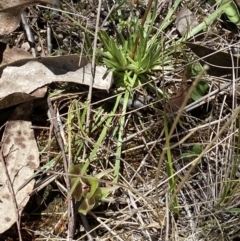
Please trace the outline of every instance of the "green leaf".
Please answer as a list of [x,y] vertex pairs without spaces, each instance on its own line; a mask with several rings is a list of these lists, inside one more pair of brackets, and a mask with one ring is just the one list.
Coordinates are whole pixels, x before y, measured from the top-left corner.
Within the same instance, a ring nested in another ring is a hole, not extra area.
[[80,201],[82,197],[82,184],[79,178],[72,178],[70,181],[71,187],[74,187],[72,194],[77,201]]
[[195,77],[199,75],[203,70],[202,65],[198,62],[196,63],[192,66],[192,76]]
[[232,208],[228,210],[230,211],[229,212],[233,213],[238,214],[240,213],[240,208]]
[[240,17],[237,5],[236,4],[233,0],[222,0],[221,2],[221,6],[224,6],[225,4],[224,10],[223,10],[226,15],[231,22],[237,25],[240,25]]
[[113,172],[113,169],[107,169],[101,172],[94,176],[97,178],[100,179],[104,176],[108,175],[109,173]]
[[208,83],[205,81],[201,80],[193,91],[191,95],[191,98],[195,101],[199,99],[204,96],[208,88]]
[[192,149],[195,154],[201,154],[202,150],[201,146],[198,144],[194,144],[193,148]]
[[[77,165],[74,165],[70,166],[68,172],[70,173],[68,174],[78,175],[80,175],[81,171],[81,170]],[[70,179],[71,177],[71,175],[70,175]]]
[[84,198],[82,202],[79,207],[78,212],[83,214],[86,215],[89,211],[93,209],[95,205],[95,198],[93,197],[89,198]]
[[111,186],[109,187],[98,187],[95,193],[94,194],[95,199],[97,200],[101,200],[103,198],[107,198],[111,192],[112,192],[119,188],[118,186]]
[[194,144],[193,148],[187,152],[186,153],[182,153],[181,157],[187,159],[194,158],[201,154],[202,150],[202,147],[198,144]]
[[189,151],[185,153],[182,153],[181,157],[184,159],[189,159],[197,156],[193,151]]
[[90,176],[83,176],[85,177],[81,177],[82,182],[87,185],[90,186],[90,190],[86,195],[87,198],[91,198],[94,194],[97,188],[98,188],[99,182],[97,178]]

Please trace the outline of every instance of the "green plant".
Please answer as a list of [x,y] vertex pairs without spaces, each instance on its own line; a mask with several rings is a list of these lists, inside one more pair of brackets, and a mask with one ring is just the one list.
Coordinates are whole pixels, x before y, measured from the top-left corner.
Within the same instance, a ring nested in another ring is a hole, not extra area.
[[[100,50],[99,52],[103,58],[104,62],[108,68],[108,70],[113,72],[115,76],[115,83],[117,87],[121,87],[125,88],[130,91],[135,87],[140,87],[146,78],[151,72],[153,70],[163,70],[164,66],[169,70],[173,68],[170,67],[171,59],[170,53],[163,50],[163,43],[159,42],[159,41],[156,35],[152,39],[150,35],[152,29],[150,28],[149,30],[143,27],[135,20],[130,24],[129,29],[133,28],[133,34],[129,33],[128,39],[125,39],[121,33],[118,33],[117,40],[114,39],[107,35],[107,33],[103,31],[100,31],[99,36],[104,46],[104,50]],[[139,43],[134,59],[131,58],[131,51],[138,36],[139,33]]]
[[[223,1],[222,1],[218,8],[212,13],[208,15],[208,17],[203,20],[200,24],[190,31],[189,30],[188,34],[178,41],[183,42],[181,41],[185,40],[189,39],[202,31],[207,29],[208,27],[209,26],[221,16],[221,14],[225,12],[225,13],[232,22],[236,24],[239,24],[239,15],[238,10],[233,0],[225,0]],[[176,0],[175,3],[177,2]],[[216,1],[219,2],[221,1]]]
[[[174,175],[174,171],[173,164],[172,155],[170,147],[170,137],[168,127],[168,122],[167,117],[168,116],[164,115],[164,130],[166,138],[166,149],[167,157],[166,168],[167,174],[169,178],[169,187],[170,185],[169,191],[170,193],[174,193],[176,188],[176,181]],[[173,202],[173,210],[176,212],[178,212],[178,201],[177,197],[174,197]]]
[[70,194],[72,194],[77,201],[80,201],[80,205],[78,209],[78,212],[83,214],[85,215],[98,204],[98,202],[102,200],[103,198],[106,199],[110,193],[111,192],[117,189],[119,187],[114,186],[104,187],[99,187],[99,179],[106,175],[107,175],[113,171],[111,169],[107,170],[106,170],[94,176],[86,175],[81,175],[81,170],[79,166],[77,165],[72,165],[69,169],[69,176],[71,184],[71,189]]
[[191,98],[195,101],[199,99],[204,96],[208,88],[208,83],[206,81],[202,80],[200,80],[195,88],[192,92],[191,94]]
[[[67,125],[68,129],[68,153],[72,153],[70,154],[73,155],[73,158],[68,158],[73,160],[73,163],[76,163],[79,156],[83,153],[84,143],[87,140],[93,147],[90,152],[88,157],[84,163],[81,168],[81,174],[85,176],[90,164],[93,160],[96,154],[101,147],[103,141],[107,134],[114,117],[114,113],[116,112],[121,96],[117,96],[115,104],[110,112],[104,112],[103,106],[99,107],[97,112],[94,113],[93,119],[95,120],[93,125],[89,132],[92,133],[98,129],[101,129],[101,131],[96,142],[96,143],[91,140],[86,132],[86,121],[87,103],[81,105],[78,100],[72,101],[69,107],[68,116],[68,121]],[[73,148],[75,151],[73,152]]]
[[[197,77],[202,71],[203,70],[202,66],[199,62],[195,62],[197,63],[192,64],[191,70],[191,74],[193,77]],[[191,62],[191,59],[188,61]]]
[[199,156],[200,155],[202,151],[202,147],[198,144],[194,144],[191,150],[189,150],[189,151],[182,154],[181,157],[185,159],[195,158]]
[[[127,109],[127,104],[130,98],[134,96],[136,89],[143,89],[142,85],[148,80],[155,70],[160,71],[174,69],[171,64],[172,48],[164,49],[164,38],[160,38],[160,33],[153,34],[153,24],[156,18],[156,6],[154,12],[151,14],[149,13],[145,23],[141,25],[137,19],[130,21],[125,24],[122,24],[122,30],[125,29],[128,34],[126,37],[122,34],[120,29],[115,38],[110,36],[104,31],[99,31],[99,37],[103,45],[102,49],[98,51],[109,71],[113,72],[114,76],[114,85],[126,93],[119,94],[119,98],[123,98],[124,100],[122,107],[121,116],[119,120],[118,136],[115,169],[115,181],[117,181],[119,172],[122,144],[122,138],[124,130],[125,121],[125,117]],[[162,91],[155,88],[155,92],[157,91],[162,95]],[[132,53],[137,45],[136,52]],[[117,106],[119,103],[115,102]]]

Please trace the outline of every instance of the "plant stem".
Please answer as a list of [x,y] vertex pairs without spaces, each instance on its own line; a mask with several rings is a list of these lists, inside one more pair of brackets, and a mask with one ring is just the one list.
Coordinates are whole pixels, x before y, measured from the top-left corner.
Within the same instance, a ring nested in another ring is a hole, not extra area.
[[[143,27],[146,21],[147,16],[149,12],[153,2],[153,0],[150,0],[148,3],[147,8],[145,12],[141,22],[141,26]],[[135,55],[137,48],[140,36],[139,33],[135,41],[133,49],[131,54],[131,58],[134,60]]]

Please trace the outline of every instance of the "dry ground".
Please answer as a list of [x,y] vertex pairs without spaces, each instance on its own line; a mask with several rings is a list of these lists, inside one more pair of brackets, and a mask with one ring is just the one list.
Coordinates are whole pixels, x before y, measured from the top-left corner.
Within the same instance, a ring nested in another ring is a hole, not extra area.
[[[173,167],[177,190],[178,206],[175,210],[169,205],[173,200],[173,193],[169,188],[169,174],[166,170],[168,155],[160,162],[166,139],[164,132],[164,103],[152,94],[150,105],[138,110],[128,110],[124,132],[119,185],[120,189],[111,194],[112,200],[108,202],[103,202],[86,216],[77,214],[76,219],[76,228],[74,240],[160,240],[194,241],[217,240],[240,240],[239,195],[239,174],[238,170],[239,154],[238,130],[239,118],[231,118],[238,110],[238,93],[230,87],[221,90],[221,86],[234,80],[238,87],[238,78],[227,79],[205,74],[203,78],[208,84],[206,96],[212,94],[212,98],[205,97],[204,104],[194,106],[192,110],[184,111],[170,140]],[[26,10],[27,19],[35,40],[34,47],[38,55],[43,57],[49,54],[47,43],[47,27],[51,29],[51,55],[80,54],[83,46],[89,45],[84,37],[88,34],[84,29],[85,27],[94,33],[98,1],[72,1],[62,1],[62,9],[75,15],[66,14],[39,7],[33,7]],[[60,186],[66,186],[62,175],[57,175],[44,187],[32,196],[22,215],[21,224],[21,232],[24,240],[67,240],[67,230],[70,224],[62,217],[67,211],[66,194]],[[45,183],[52,175],[50,171],[62,173],[63,168],[61,152],[55,139],[47,114],[48,107],[45,98],[34,107],[32,119],[41,159],[41,166],[47,165],[53,160],[57,160],[49,172],[37,177],[37,182]],[[197,41],[214,50],[223,49],[228,54],[231,46],[239,41],[239,28],[232,24],[227,24],[225,19],[219,19],[197,37],[192,38],[192,42]],[[68,138],[67,119],[68,108],[73,101],[78,100],[79,106],[87,100],[88,88],[83,86],[51,84],[48,88],[49,94],[62,90],[61,94],[55,94],[51,100],[56,112],[60,114],[66,139]],[[197,58],[188,46],[182,45],[183,51],[173,54],[177,71],[159,72],[155,75],[155,85],[174,96],[182,86],[182,81],[185,77],[186,59],[180,64],[179,59],[184,57],[182,53],[188,56],[188,60]],[[116,115],[108,131],[108,137],[104,140],[88,170],[88,174],[93,175],[113,166],[116,149],[116,141],[110,137],[118,120]],[[120,9],[126,16],[126,22],[132,14],[137,14],[141,18],[146,8],[145,3],[129,2],[120,6],[118,11],[114,11],[112,19],[108,19],[103,27],[110,34],[114,35],[114,30],[119,24],[117,19]],[[105,114],[114,104],[106,99],[112,94],[93,89],[91,119],[102,105]],[[73,160],[81,163],[90,152],[93,144],[86,148],[86,153],[78,153],[77,140],[87,138],[82,134],[74,116],[72,153]],[[186,1],[179,5],[189,7],[200,21],[215,9],[206,1]],[[15,32],[1,38],[11,45],[31,51],[27,45],[28,41],[22,25]],[[181,38],[173,22],[164,32],[168,42],[175,41]],[[156,28],[160,24],[171,5],[171,1],[163,1],[159,6]],[[100,23],[102,24],[115,2],[107,1],[102,4]],[[0,240],[18,240],[17,230],[14,225],[10,230],[0,236]],[[192,152],[197,143],[201,151],[194,156],[183,158],[184,154]],[[94,144],[102,130],[97,129],[89,136]],[[177,114],[168,113],[168,127],[171,128]],[[91,59],[92,50],[85,47],[84,54]],[[190,76],[187,79],[188,89],[195,77]],[[94,38],[89,34],[90,46]],[[201,154],[198,162],[193,161]],[[195,102],[190,98],[188,104]],[[181,106],[183,100],[178,98]]]

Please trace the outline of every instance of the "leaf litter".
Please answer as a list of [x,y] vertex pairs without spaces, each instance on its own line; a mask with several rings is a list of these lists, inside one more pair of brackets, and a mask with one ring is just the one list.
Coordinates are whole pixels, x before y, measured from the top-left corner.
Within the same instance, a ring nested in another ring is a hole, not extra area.
[[59,0],[2,0],[0,3],[0,35],[8,34],[14,31],[18,26],[20,22],[21,13],[23,12],[26,7],[36,4],[45,3],[51,4],[57,6],[60,4]]
[[[1,184],[0,193],[0,233],[2,233],[8,229],[17,221],[18,216],[17,211],[20,215],[24,208],[30,197],[29,195],[33,189],[34,184],[34,180],[28,182],[29,178],[33,176],[34,172],[39,166],[39,153],[35,138],[33,129],[31,129],[32,124],[30,120],[31,108],[31,103],[27,102],[20,105],[16,108],[7,122],[4,131],[2,139],[1,152],[0,175],[0,186]],[[12,186],[15,198],[15,200],[10,191],[10,186]],[[3,165],[6,165],[7,174]],[[15,201],[16,202],[17,212],[15,208]]]
[[[146,165],[156,168],[156,157],[158,160],[158,155],[152,159],[147,155],[141,158],[141,164],[138,168],[138,173],[133,175],[140,176],[138,180],[144,179],[142,182],[143,186],[138,189],[145,195],[147,196],[148,204],[144,204],[143,207],[154,207],[154,211],[151,213],[155,213],[154,218],[150,217],[146,218],[151,212],[145,213],[147,208],[143,210],[138,206],[141,206],[139,201],[135,202],[132,198],[133,194],[129,195],[130,203],[126,204],[128,200],[127,198],[123,201],[124,205],[130,210],[129,213],[130,214],[124,215],[119,214],[117,218],[120,222],[117,223],[119,234],[113,236],[119,238],[119,240],[129,240],[129,236],[133,238],[130,240],[145,240],[149,238],[149,240],[155,240],[159,239],[160,233],[167,238],[171,238],[176,237],[176,240],[189,238],[189,235],[193,237],[193,238],[189,240],[206,240],[204,239],[197,238],[202,236],[206,238],[206,234],[198,227],[194,227],[196,220],[194,214],[201,220],[201,215],[207,215],[201,209],[202,205],[209,203],[216,198],[211,196],[212,190],[207,186],[217,185],[213,187],[215,187],[217,191],[218,189],[217,183],[206,183],[207,177],[206,178],[207,169],[204,173],[204,169],[206,166],[205,162],[201,163],[201,168],[198,169],[203,178],[199,177],[200,176],[197,172],[193,174],[200,179],[195,180],[193,176],[192,180],[185,186],[192,185],[189,190],[194,190],[195,192],[190,191],[190,192],[183,190],[181,194],[183,199],[181,199],[183,207],[183,212],[177,215],[170,218],[174,223],[172,227],[170,224],[172,223],[165,217],[173,213],[167,208],[166,212],[170,213],[162,214],[160,218],[159,215],[161,208],[165,211],[165,209],[161,207],[155,207],[160,204],[157,202],[153,191],[148,197],[147,192],[156,184],[152,184],[151,181],[154,180],[156,172],[153,170],[153,175],[149,183],[147,177],[149,177],[151,172],[150,168],[144,169],[144,160],[147,158]],[[12,71],[11,73],[20,69],[20,75],[22,70],[27,74],[27,70],[31,70],[31,64],[36,67],[41,69],[43,73],[47,73],[49,83],[43,81],[38,85],[41,90],[41,86],[45,86],[52,82],[52,79],[57,80],[60,75],[66,74],[66,78],[68,75],[68,70],[60,74],[54,73],[54,68],[51,67],[51,63],[45,64],[36,59],[31,59],[27,60],[24,60],[20,65],[21,59],[20,62],[13,60],[12,63],[7,63],[1,70],[1,75],[4,76],[8,71]],[[229,60],[230,54],[224,55],[219,55],[215,54],[211,60],[205,58],[207,53],[207,52],[212,54],[216,51],[212,49],[209,51],[204,48],[203,49],[201,44],[195,44],[195,47],[192,42],[191,45],[186,45],[198,56],[203,58],[207,60],[207,64],[211,66],[208,72],[210,74],[213,76],[222,77],[226,72],[225,70],[220,73],[219,71],[225,66],[224,59]],[[141,136],[141,133],[135,140],[134,146],[133,150],[133,155],[131,155],[131,146],[128,144],[126,144],[125,156],[125,160],[129,160],[129,163],[123,163],[124,171],[128,174],[124,175],[131,178],[132,174],[132,169],[130,169],[134,167],[134,162],[137,158],[137,152],[134,148],[136,148],[136,143],[140,142],[141,138],[146,138],[143,143],[144,149],[149,147],[146,141],[153,141],[147,138],[147,136]],[[34,94],[32,97],[32,91],[36,90],[36,88],[32,87],[30,82],[31,88],[24,89],[24,93],[20,93],[20,101],[16,102],[12,99],[18,98],[18,93],[13,93],[6,96],[2,91],[2,101],[8,99],[9,104],[2,104],[3,108],[13,105],[25,102],[30,100],[36,98]],[[181,79],[179,91],[174,92],[174,96],[169,102],[170,106],[172,110],[177,111],[181,105],[183,101],[183,97],[185,90],[185,78]],[[160,146],[157,146],[158,150],[162,148],[162,144],[159,136],[161,131],[162,126],[158,122],[158,126],[154,126],[154,132],[149,132],[152,138],[156,136],[156,138],[160,144]],[[205,128],[202,133],[200,132],[196,133],[192,140],[196,140],[198,142],[208,142],[209,140],[205,138]],[[218,174],[219,169],[212,164],[211,159],[214,157],[210,156],[207,160],[208,170],[213,170]],[[167,193],[167,187],[161,184],[161,188],[156,188],[161,191],[161,197],[163,201],[167,197],[163,196]],[[189,29],[189,21],[185,21],[185,26],[183,26],[183,30],[177,30],[184,35]],[[178,145],[181,152],[185,148],[186,148],[193,143],[183,143]],[[123,220],[127,220],[127,215],[134,216],[134,219],[128,218],[132,221],[127,225],[121,222]],[[173,163],[176,170],[181,168],[181,161]],[[208,233],[213,237],[218,237],[219,240],[219,235],[216,235],[218,229],[213,229],[213,234]],[[213,206],[209,205],[208,207],[207,205],[203,207],[208,210],[212,210]],[[192,211],[192,204],[191,200],[193,200],[193,205],[197,206],[196,210]],[[193,15],[188,11],[189,16],[183,17],[184,20],[190,16],[190,20]],[[112,238],[110,234],[105,234],[105,239]],[[218,67],[215,72],[209,72],[214,69],[214,65],[217,65]],[[177,135],[177,142],[181,141],[181,135]],[[112,223],[116,222],[116,216],[112,216],[113,218]],[[141,215],[139,215],[139,212],[142,212],[142,216],[145,219],[141,219]],[[170,227],[170,233],[164,233],[168,231],[169,225]],[[102,227],[106,227],[101,223],[101,219],[98,220],[102,225]],[[188,128],[192,124],[188,121]],[[157,154],[153,151],[152,150],[151,155]],[[129,130],[126,124],[126,132]],[[138,181],[137,185],[141,184],[141,181]],[[140,201],[144,202],[146,201],[144,198]],[[157,231],[154,229],[161,229],[161,231]],[[213,221],[211,218],[206,221]],[[42,96],[47,92],[43,92],[41,96]],[[179,175],[179,179],[182,179],[181,175]],[[217,180],[220,184],[221,180],[216,179]],[[199,51],[204,53],[197,54]],[[136,161],[138,166],[140,162]],[[228,61],[227,65],[230,63],[231,68],[231,63]],[[38,76],[36,72],[34,76]],[[110,81],[108,87],[111,86]],[[16,84],[16,88],[20,88]],[[147,153],[151,151],[147,149]],[[150,159],[150,163],[148,163],[148,159]],[[209,227],[208,223],[205,227]],[[220,231],[222,231],[222,227],[220,227]],[[147,222],[148,220],[152,220],[148,223]],[[135,225],[138,228],[134,229]],[[45,75],[38,75],[42,77]],[[132,124],[131,129],[132,131],[133,126]],[[217,219],[218,216],[214,214]],[[178,217],[180,217],[180,223],[179,221]],[[73,72],[78,70],[74,69]],[[137,123],[132,123],[135,124],[137,127]],[[122,212],[124,209],[119,210]],[[169,78],[166,75],[165,78]],[[191,81],[189,78],[187,81]],[[216,173],[210,173],[214,175]],[[133,211],[134,215],[131,215]],[[40,62],[40,65],[36,65],[39,63]],[[55,58],[50,58],[53,60]],[[105,153],[103,147],[103,152]],[[223,62],[220,60],[223,59]],[[34,81],[34,78],[31,79]],[[152,234],[157,235],[153,236]]]
[[[0,109],[4,109],[9,107],[18,105],[7,122],[3,133],[1,150],[2,154],[2,161],[0,165],[6,165],[6,169],[1,168],[0,179],[1,190],[0,199],[0,211],[1,215],[0,222],[0,233],[2,233],[10,228],[15,222],[19,222],[21,214],[29,199],[35,183],[34,179],[28,182],[29,178],[33,177],[34,171],[39,167],[39,154],[30,119],[31,112],[32,100],[43,97],[46,93],[47,89],[44,87],[54,82],[68,82],[86,85],[90,85],[92,80],[91,66],[88,62],[87,58],[82,57],[79,64],[79,55],[59,56],[55,57],[33,58],[26,52],[14,47],[12,48],[1,42],[0,47],[1,62],[0,67]],[[6,34],[14,30],[19,23],[21,12],[29,5],[36,3],[56,3],[59,1],[43,0],[38,1],[12,1],[13,6],[8,4],[4,5],[0,3],[0,18],[2,21],[0,27],[0,34]],[[93,87],[108,90],[112,83],[112,74],[110,73],[103,79],[107,69],[103,67],[97,66],[95,74],[97,81],[93,83]],[[11,15],[15,13],[17,14],[14,19]],[[7,29],[3,27],[10,23]],[[13,193],[9,192],[11,186]],[[11,23],[8,22],[11,18]]]

